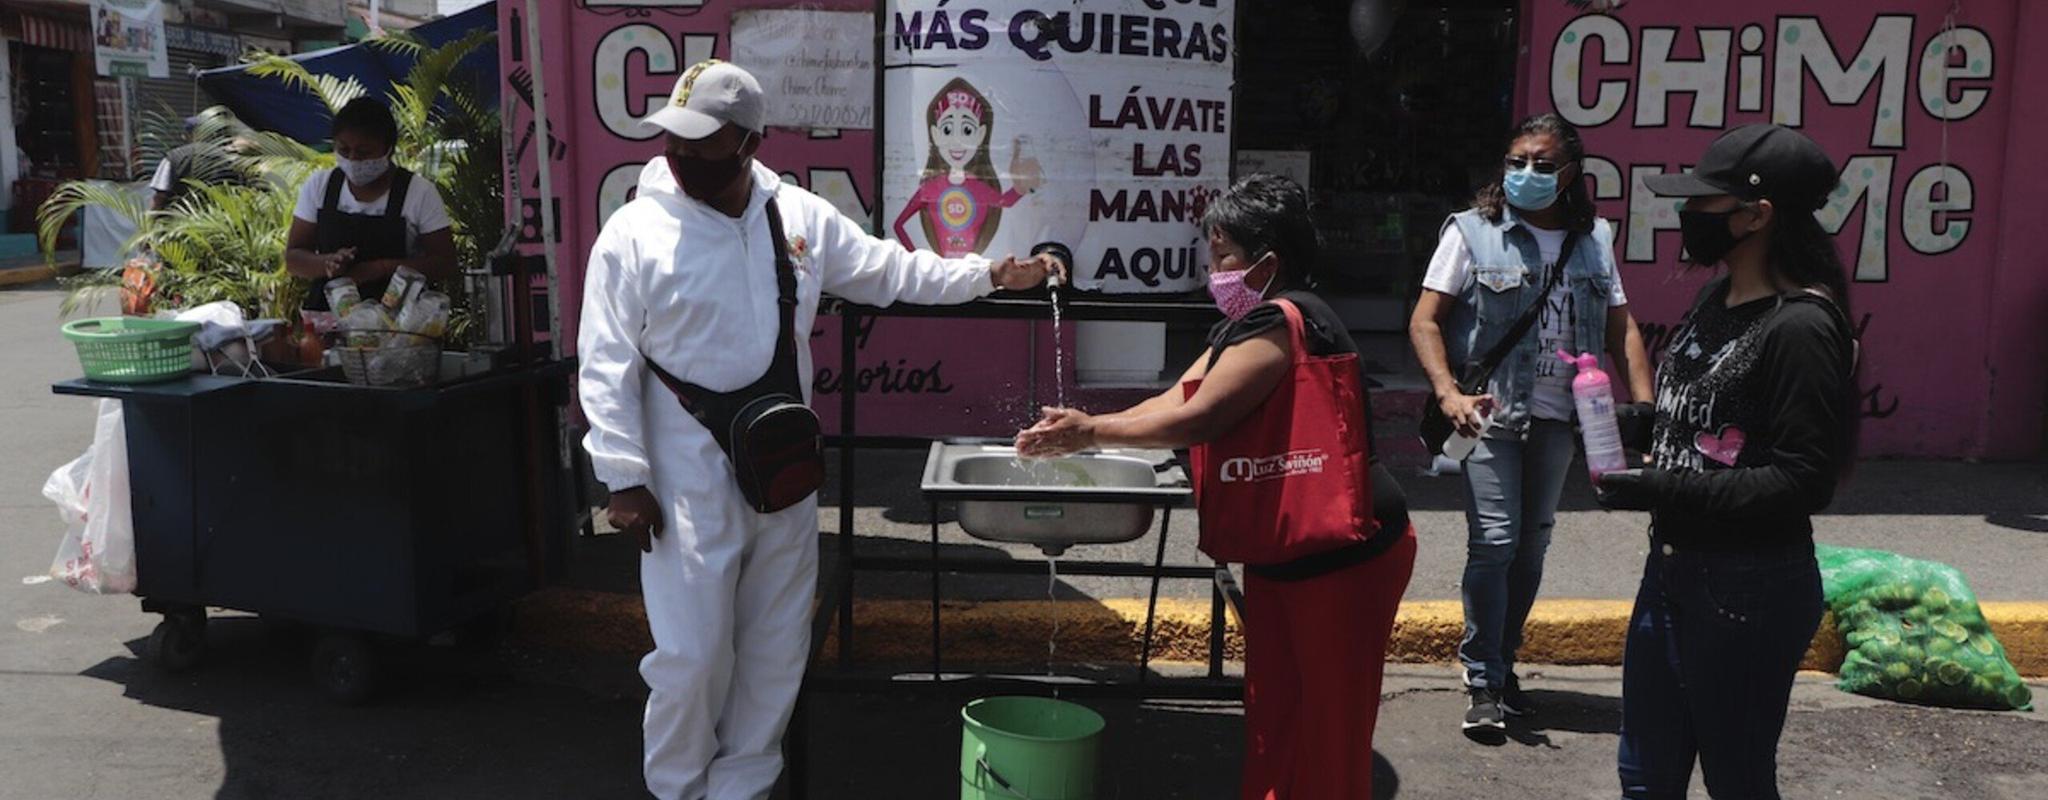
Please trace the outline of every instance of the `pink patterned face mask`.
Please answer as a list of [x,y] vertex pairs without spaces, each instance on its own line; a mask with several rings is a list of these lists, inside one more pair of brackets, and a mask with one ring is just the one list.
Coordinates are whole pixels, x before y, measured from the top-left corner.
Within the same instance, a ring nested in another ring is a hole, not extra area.
[[1232,321],[1241,320],[1263,301],[1266,288],[1270,288],[1272,278],[1267,279],[1266,286],[1254,291],[1244,283],[1248,269],[1228,272],[1211,272],[1208,277],[1208,290],[1220,311]]

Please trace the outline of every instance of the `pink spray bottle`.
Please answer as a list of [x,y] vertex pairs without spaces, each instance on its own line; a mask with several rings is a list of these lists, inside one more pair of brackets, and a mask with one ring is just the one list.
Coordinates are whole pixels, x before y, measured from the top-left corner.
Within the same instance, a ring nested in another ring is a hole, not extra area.
[[1626,470],[1626,458],[1618,428],[1617,416],[1609,376],[1600,368],[1597,356],[1590,354],[1573,355],[1561,350],[1556,354],[1563,360],[1576,365],[1578,373],[1571,384],[1590,476],[1596,484],[1603,473]]

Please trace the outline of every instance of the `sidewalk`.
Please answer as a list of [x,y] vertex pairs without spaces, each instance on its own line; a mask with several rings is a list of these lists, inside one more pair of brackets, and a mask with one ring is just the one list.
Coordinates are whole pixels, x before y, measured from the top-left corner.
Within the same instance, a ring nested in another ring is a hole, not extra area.
[[[1829,513],[1815,520],[1820,542],[1885,549],[1956,565],[1969,578],[1995,631],[2023,675],[2048,676],[2048,590],[2036,566],[2048,562],[2048,465],[1878,461],[1861,464]],[[1055,619],[1060,623],[1059,653],[1080,660],[1136,662],[1149,586],[1145,579],[944,575],[941,580],[948,661],[998,663],[1040,660]],[[1532,663],[1618,664],[1628,615],[1646,550],[1647,515],[1599,511],[1581,472],[1574,469],[1549,554],[1545,588],[1529,624],[1524,655]],[[1421,546],[1388,657],[1408,662],[1449,662],[1463,627],[1458,589],[1464,554],[1462,478],[1423,476],[1409,469],[1403,477]],[[649,645],[637,599],[637,552],[616,536],[580,540],[566,586],[536,596],[524,606],[522,628],[536,644],[620,652],[643,652]],[[862,554],[923,557],[929,553],[930,508],[917,494],[922,453],[878,452],[859,455],[855,525]],[[856,634],[862,659],[918,664],[929,655],[929,576],[863,572],[857,580]],[[1207,653],[1209,585],[1199,581],[1165,581],[1154,650],[1165,660],[1200,660]],[[992,544],[967,537],[941,507],[941,549],[946,556],[1043,562],[1036,548]],[[1062,560],[1091,559],[1151,563],[1158,541],[1153,532],[1129,544],[1073,547]],[[1192,512],[1176,513],[1168,535],[1167,564],[1202,565]],[[821,517],[821,562],[830,570],[839,546],[837,496],[828,488]],[[1808,668],[1833,670],[1841,658],[1833,630],[1824,627]]]
[[[1959,567],[1986,604],[2002,640],[2027,675],[2048,675],[2048,588],[2038,565],[2048,564],[2048,464],[1983,464],[1879,461],[1863,463],[1818,527],[1823,543],[1887,549]],[[1599,511],[1581,472],[1573,470],[1549,556],[1545,587],[1527,645],[1531,660],[1612,664],[1619,655],[1618,637],[1646,550],[1644,515]],[[5,509],[23,531],[50,530],[47,505],[35,492],[50,469],[83,451],[91,430],[91,405],[49,395],[48,383],[76,375],[76,360],[57,332],[58,289],[37,287],[0,290],[0,336],[11,343],[0,366],[10,378],[0,390],[0,411],[9,417],[8,458],[0,472],[21,502]],[[1046,577],[948,576],[942,581],[949,635],[1040,653],[1054,617],[1062,621],[1061,653],[1106,659],[1136,652],[1148,584],[1141,579],[1063,577],[1049,586]],[[1409,467],[1400,471],[1421,543],[1394,653],[1407,659],[1447,661],[1458,622],[1457,599],[1464,554],[1463,486],[1457,477],[1422,477]],[[637,607],[638,555],[615,535],[577,542],[575,562],[566,584],[529,602],[529,630],[544,627],[550,644],[600,651],[644,652],[646,632]],[[865,452],[858,460],[855,521],[863,553],[908,556],[928,554],[930,509],[916,490],[922,452]],[[928,579],[924,574],[859,575],[860,653],[918,658],[928,637]],[[1160,653],[1169,660],[1206,653],[1209,586],[1200,581],[1166,581],[1161,606]],[[940,525],[947,555],[1043,562],[1036,549],[995,545],[968,538],[954,524]],[[1065,558],[1151,563],[1158,541],[1150,533],[1132,543],[1074,548]],[[1202,565],[1192,512],[1175,513],[1166,551],[1169,564]],[[836,476],[824,496],[822,563],[835,563],[838,523]],[[14,545],[45,560],[54,540],[19,536]],[[948,645],[949,658],[998,660],[1005,650],[955,651]]]
[[60,276],[76,273],[79,269],[79,252],[73,251],[59,251],[52,261],[39,254],[0,258],[0,288],[28,286],[45,282]]
[[[50,395],[49,383],[76,375],[75,358],[58,333],[55,288],[0,289],[0,414],[6,415],[0,496],[0,628],[0,799],[447,798],[631,797],[639,790],[641,684],[636,552],[617,535],[580,541],[570,588],[535,597],[523,619],[528,644],[561,634],[573,648],[512,646],[477,659],[430,647],[389,696],[372,708],[334,708],[307,686],[306,649],[245,615],[228,615],[210,633],[214,657],[199,672],[166,676],[139,661],[141,643],[158,620],[127,597],[91,597],[42,580],[62,526],[38,490],[50,469],[82,452],[92,431],[91,403]],[[1452,668],[1431,664],[1389,668],[1374,759],[1380,795],[1427,799],[1506,795],[1539,798],[1613,797],[1619,670],[1614,667],[1530,667],[1528,685],[1544,713],[1497,748],[1468,743],[1454,725],[1463,709]],[[1805,675],[1795,691],[1780,762],[1787,796],[2033,798],[2048,775],[2048,714],[1956,712],[1874,702],[1834,690],[1827,676]],[[1823,520],[1824,539],[1882,545],[1958,563],[1990,600],[2042,599],[2043,467],[1873,463],[1863,467],[1842,506],[1856,511]],[[942,797],[958,792],[959,696],[909,692],[820,696],[810,708],[813,798]],[[1230,795],[1242,749],[1241,705],[1088,702],[1107,717],[1101,798],[1209,798]],[[1639,569],[1641,520],[1577,506],[1561,525],[1546,596],[1621,601]],[[1045,578],[947,580],[948,635],[1010,641],[1014,651],[990,651],[1015,663],[1043,665],[1048,608],[987,604],[1044,599]],[[1432,606],[1448,626],[1463,543],[1455,480],[1407,480],[1424,540],[1408,613]],[[1132,654],[1132,641],[1089,631],[1129,629],[1143,583],[1070,579],[1058,583],[1062,662]],[[862,458],[860,522],[864,545],[910,556],[926,552],[925,511],[906,472]],[[861,610],[863,652],[887,637],[914,657],[925,638],[924,576],[861,575],[862,597],[886,604]],[[1206,635],[1206,586],[1175,586],[1162,608],[1186,630]],[[1147,537],[1127,546],[1074,549],[1068,558],[1150,560],[1156,540]],[[958,553],[1039,561],[1036,551],[995,548],[950,531],[944,546]],[[1169,561],[1196,563],[1186,519],[1173,528]],[[572,616],[548,621],[539,611],[570,599]]]

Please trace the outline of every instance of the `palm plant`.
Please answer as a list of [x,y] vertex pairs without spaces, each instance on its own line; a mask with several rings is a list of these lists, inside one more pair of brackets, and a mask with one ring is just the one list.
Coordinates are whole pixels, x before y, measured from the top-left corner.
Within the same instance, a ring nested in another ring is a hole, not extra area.
[[[252,315],[293,319],[305,287],[283,270],[283,256],[298,185],[316,172],[333,168],[332,155],[278,134],[251,129],[225,107],[201,111],[189,133],[183,121],[162,113],[145,114],[139,142],[147,163],[177,153],[189,159],[185,178],[190,190],[170,208],[152,212],[145,201],[121,187],[79,181],[62,185],[38,211],[43,249],[52,258],[57,234],[74,214],[86,206],[102,206],[134,223],[136,233],[123,249],[147,249],[156,259],[158,295],[181,305],[233,299]],[[385,35],[367,43],[415,57],[414,66],[388,97],[401,134],[392,154],[394,162],[435,182],[449,208],[461,263],[478,264],[504,231],[502,175],[498,172],[503,141],[498,114],[450,79],[459,62],[495,37],[481,30],[436,49],[407,34]],[[334,112],[366,91],[355,79],[312,74],[300,63],[272,54],[251,54],[249,72],[309,91]],[[64,314],[96,302],[120,276],[111,274],[72,278]],[[475,329],[476,310],[459,284],[447,287],[457,306],[449,337],[464,341]]]
[[215,107],[192,117],[192,124],[165,108],[144,112],[138,117],[135,141],[141,164],[156,164],[166,159],[177,159],[179,168],[174,173],[201,183],[236,182],[242,178],[243,167],[228,148],[212,146],[212,142],[228,140],[231,125],[239,125],[239,120],[224,109]]
[[151,246],[170,268],[165,270],[157,291],[183,307],[225,300],[234,302],[256,318],[292,319],[307,288],[282,267],[296,193],[268,187],[225,183],[197,186],[174,204],[164,218],[176,222],[158,227]]
[[[72,217],[87,207],[102,208],[133,224],[135,233],[121,245],[121,252],[132,252],[149,239],[156,216],[138,194],[122,185],[89,181],[70,181],[58,186],[38,209],[38,240],[47,262],[54,262],[57,240]],[[90,271],[58,280],[68,291],[59,312],[66,316],[98,306],[119,283],[120,277],[114,270],[103,272]]]
[[[152,267],[161,296],[171,301],[203,303],[221,299],[249,299],[242,307],[252,314],[278,305],[256,302],[256,298],[277,296],[276,281],[289,281],[282,268],[282,247],[277,248],[273,274],[253,269],[246,259],[205,260],[199,254],[239,247],[242,243],[213,243],[201,248],[190,243],[225,234],[253,237],[250,245],[273,238],[280,243],[289,227],[294,188],[310,171],[306,157],[318,153],[279,134],[251,129],[225,107],[212,107],[200,113],[188,131],[184,121],[161,112],[144,113],[138,140],[146,162],[166,158],[184,158],[183,180],[189,191],[170,208],[152,211],[147,196],[123,185],[77,180],[60,185],[38,210],[38,235],[46,259],[53,259],[58,235],[73,216],[87,207],[100,207],[125,220],[134,232],[121,246],[121,252],[149,251],[157,263]],[[69,291],[59,310],[66,315],[97,307],[122,279],[118,271],[91,272],[62,280]],[[243,280],[249,285],[233,292],[219,287],[222,280]],[[252,215],[239,227],[220,217],[224,213]],[[284,216],[257,214],[277,202],[284,203]],[[206,272],[221,273],[201,281]]]
[[[396,83],[387,99],[400,134],[391,155],[394,163],[441,185],[464,147],[445,136],[450,122],[466,124],[485,117],[495,118],[495,112],[479,104],[468,91],[448,80],[462,60],[496,38],[493,31],[474,31],[461,39],[433,48],[408,33],[387,34],[364,41],[366,45],[412,56],[415,60],[404,81]],[[264,53],[251,57],[249,74],[269,78],[306,91],[320,99],[331,115],[365,93],[364,87],[354,79],[311,73],[304,65],[283,56]],[[322,154],[307,158],[321,167],[332,167],[332,156]]]

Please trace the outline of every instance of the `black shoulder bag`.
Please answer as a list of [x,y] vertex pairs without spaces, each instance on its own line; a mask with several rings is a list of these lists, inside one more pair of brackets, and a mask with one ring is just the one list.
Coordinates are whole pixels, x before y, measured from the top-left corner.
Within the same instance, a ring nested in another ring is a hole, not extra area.
[[[1504,336],[1477,362],[1468,364],[1458,382],[1460,392],[1469,396],[1481,393],[1502,361],[1513,350],[1534,324],[1565,271],[1581,235],[1569,233],[1541,293]],[[1446,443],[1456,430],[1456,425],[1441,411],[1441,398],[1433,393],[1423,409],[1419,431],[1421,439],[1432,455],[1442,455]]]
[[680,380],[648,358],[649,367],[677,397],[685,411],[705,426],[729,459],[741,493],[750,507],[761,513],[773,513],[797,504],[820,489],[825,475],[820,421],[802,397],[794,319],[797,303],[797,282],[777,205],[771,197],[766,207],[777,273],[780,326],[772,363],[764,374],[749,385],[733,392],[716,392]]

